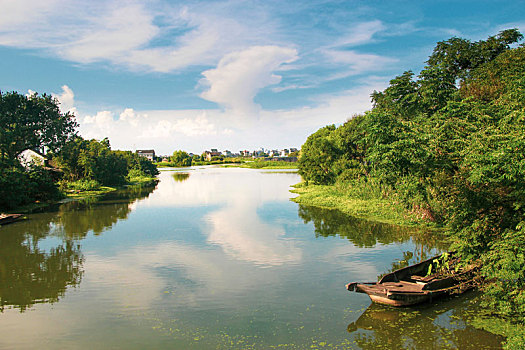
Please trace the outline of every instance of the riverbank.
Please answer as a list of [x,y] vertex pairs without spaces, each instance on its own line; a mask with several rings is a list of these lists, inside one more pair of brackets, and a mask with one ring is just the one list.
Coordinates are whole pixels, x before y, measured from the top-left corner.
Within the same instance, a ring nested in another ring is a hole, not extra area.
[[[300,195],[291,200],[299,204],[329,209],[336,209],[347,215],[373,221],[404,226],[420,227],[429,230],[444,231],[444,228],[440,228],[423,219],[420,213],[410,212],[392,198],[386,198],[380,194],[379,187],[367,186],[354,187],[337,183],[333,185],[313,185],[302,182],[293,186],[292,192]],[[504,337],[506,341],[505,349],[522,348],[525,344],[525,327],[506,318],[493,314],[489,308],[484,311],[469,315],[468,324],[476,328]],[[480,288],[483,296],[486,291],[486,284]]]
[[21,213],[26,214],[43,210],[55,204],[71,200],[75,200],[100,196],[122,189],[136,187],[149,187],[156,186],[159,180],[155,177],[140,176],[129,179],[131,180],[124,185],[115,187],[95,185],[97,186],[87,187],[77,186],[77,188],[64,189],[60,192],[60,196],[53,200],[42,202],[38,201],[10,209],[7,211],[13,213]]
[[139,176],[131,178],[129,182],[128,182],[122,186],[115,187],[103,186],[99,186],[95,188],[89,189],[79,189],[69,190],[64,194],[68,198],[82,198],[98,196],[106,194],[120,189],[132,187],[147,187],[154,186],[158,183],[158,179],[154,177]]
[[351,216],[379,222],[405,226],[420,226],[428,228],[437,228],[436,226],[424,220],[415,213],[409,212],[398,202],[391,198],[387,198],[378,193],[381,191],[368,190],[365,196],[363,193],[363,188],[354,187],[347,185],[319,185],[307,184],[302,182],[293,186],[294,188],[291,192],[300,195],[291,200],[299,204],[329,209],[336,209],[346,214]]
[[226,160],[204,161],[191,162],[191,165],[182,166],[179,164],[167,162],[154,163],[160,168],[165,167],[173,167],[180,168],[196,166],[216,165],[220,165],[223,167],[235,167],[255,169],[298,169],[297,162],[280,161],[268,160],[249,160],[230,159]]
[[274,161],[254,161],[250,162],[246,162],[238,165],[236,164],[231,164],[223,165],[223,167],[234,167],[254,169],[268,169],[266,170],[275,169],[297,169],[297,163],[286,162]]

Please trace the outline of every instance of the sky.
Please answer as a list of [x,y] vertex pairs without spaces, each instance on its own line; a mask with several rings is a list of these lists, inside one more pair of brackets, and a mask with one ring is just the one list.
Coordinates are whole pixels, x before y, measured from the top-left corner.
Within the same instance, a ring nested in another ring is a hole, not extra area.
[[377,1],[329,0],[277,1],[272,0],[190,1],[152,0],[145,1],[77,0],[0,0],[0,91],[34,92],[52,94],[60,101],[62,111],[74,113],[79,124],[79,134],[86,139],[108,137],[113,148],[122,150],[153,149],[160,155],[172,154],[176,150],[198,153],[214,148],[236,152],[241,150],[299,148],[309,135],[325,125],[339,124],[371,108],[370,93],[383,90],[391,79],[407,70],[419,73],[436,43],[457,36],[477,42],[508,28],[517,28],[525,34],[525,0],[429,1]]

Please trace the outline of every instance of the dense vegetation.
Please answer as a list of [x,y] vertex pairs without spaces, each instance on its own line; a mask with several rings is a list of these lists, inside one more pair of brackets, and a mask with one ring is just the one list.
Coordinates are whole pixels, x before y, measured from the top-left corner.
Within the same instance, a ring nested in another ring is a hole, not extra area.
[[131,182],[138,177],[153,177],[159,173],[156,166],[147,159],[129,151],[113,151],[107,138],[101,141],[93,140],[85,140],[80,137],[76,137],[65,145],[61,151],[53,157],[55,164],[59,166],[64,172],[64,183],[77,187],[84,185],[86,187],[110,186],[121,185]]
[[19,94],[15,92],[4,93],[0,92],[0,209],[6,209],[36,201],[44,201],[56,198],[59,194],[52,174],[45,170],[40,166],[25,168],[20,164],[18,157],[25,149],[45,149],[57,152],[74,136],[77,125],[73,115],[60,112],[57,101],[49,95],[43,95],[33,94],[29,96]]
[[[0,210],[8,210],[32,203],[52,200],[62,197],[62,191],[72,190],[81,191],[98,189],[102,186],[113,186],[133,182],[142,182],[151,181],[158,172],[155,166],[148,160],[128,151],[112,151],[108,139],[100,141],[83,139],[76,134],[77,123],[73,114],[60,112],[59,103],[55,98],[44,94],[23,95],[16,92],[0,93]],[[49,164],[21,164],[19,156],[26,149],[45,152]]]
[[[454,246],[466,260],[480,260],[483,265],[482,272],[487,282],[484,289],[487,303],[498,314],[517,324],[525,322],[525,46],[513,46],[524,37],[517,30],[511,29],[477,42],[456,38],[439,42],[418,76],[408,71],[393,79],[383,92],[372,92],[373,109],[348,121],[339,127],[327,126],[312,134],[302,147],[298,170],[308,184],[333,185],[340,193],[353,192],[377,196],[402,206],[413,220],[432,222],[446,227]],[[508,348],[525,346],[525,336],[522,329],[509,337]]]

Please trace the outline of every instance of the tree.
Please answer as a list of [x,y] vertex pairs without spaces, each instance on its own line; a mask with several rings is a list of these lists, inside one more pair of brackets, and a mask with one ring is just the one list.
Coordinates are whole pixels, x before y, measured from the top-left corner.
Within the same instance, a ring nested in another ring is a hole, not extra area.
[[330,184],[334,182],[337,176],[332,165],[341,157],[341,151],[337,146],[333,134],[336,129],[334,124],[322,128],[308,137],[305,143],[302,147],[298,165],[300,175],[307,181],[311,181],[317,184]]
[[180,150],[176,151],[175,150],[173,154],[171,157],[171,161],[177,166],[191,166],[192,160],[192,159],[187,152]]
[[465,39],[454,37],[445,41],[438,42],[427,62],[429,67],[440,67],[450,74],[456,79],[464,80],[468,75],[471,70],[476,68],[485,63],[493,60],[502,53],[510,48],[510,45],[519,42],[524,36],[515,28],[502,31],[495,36],[491,36],[486,40],[482,40],[473,43]]
[[374,91],[371,96],[375,108],[378,108],[388,110],[402,117],[406,118],[414,113],[418,107],[417,100],[418,94],[417,96],[418,83],[412,80],[414,73],[411,71],[405,71],[402,75],[398,76],[390,81],[390,86],[382,92]]
[[65,145],[60,153],[57,154],[54,159],[64,171],[66,177],[70,180],[76,180],[84,178],[94,180],[103,185],[116,185],[125,183],[125,178],[128,173],[128,162],[123,154],[111,150],[110,144],[107,138],[101,141],[93,140],[84,140],[80,137],[76,137]]
[[78,125],[72,113],[60,113],[58,100],[49,95],[44,94],[40,96],[36,94],[25,96],[15,92],[4,93],[0,92],[0,156],[5,159],[14,159],[23,151],[27,149],[39,149],[46,148],[52,151],[57,151],[76,134],[75,129]]

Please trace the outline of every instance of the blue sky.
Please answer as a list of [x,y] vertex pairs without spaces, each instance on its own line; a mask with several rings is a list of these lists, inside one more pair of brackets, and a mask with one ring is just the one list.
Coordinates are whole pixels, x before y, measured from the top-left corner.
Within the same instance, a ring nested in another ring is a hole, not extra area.
[[349,118],[370,108],[370,92],[385,89],[390,79],[408,69],[419,73],[436,42],[457,36],[476,41],[508,28],[517,28],[525,33],[525,1],[272,1],[184,1],[152,0],[148,1],[0,0],[0,91],[52,93],[61,101],[62,109],[74,111],[80,124],[80,134],[86,138],[109,138],[114,149],[154,148],[158,154],[169,154],[178,149],[199,153],[210,148],[235,151],[243,149],[300,147],[308,135],[324,125],[342,123]]

